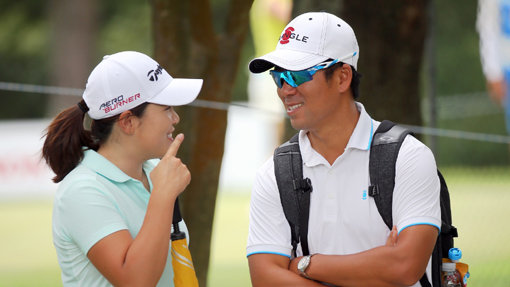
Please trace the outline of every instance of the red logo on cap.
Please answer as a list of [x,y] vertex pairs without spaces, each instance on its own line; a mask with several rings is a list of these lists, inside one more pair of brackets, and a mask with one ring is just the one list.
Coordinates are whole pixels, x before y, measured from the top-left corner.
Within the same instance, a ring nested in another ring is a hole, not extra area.
[[295,29],[292,27],[288,27],[284,32],[281,37],[280,44],[285,44],[289,43],[289,40],[292,34],[292,33]]

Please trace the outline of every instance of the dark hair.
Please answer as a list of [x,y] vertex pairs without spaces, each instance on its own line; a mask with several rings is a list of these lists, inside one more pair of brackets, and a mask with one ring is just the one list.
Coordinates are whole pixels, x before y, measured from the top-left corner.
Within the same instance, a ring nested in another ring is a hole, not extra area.
[[[91,131],[85,130],[83,123],[86,110],[82,107],[86,107],[84,100],[81,100],[78,105],[69,108],[58,114],[47,128],[46,137],[42,151],[42,156],[56,175],[52,180],[56,183],[60,182],[64,177],[76,167],[83,158],[84,154],[84,149],[91,149],[97,151],[102,144],[107,140],[111,133],[113,125],[118,119],[120,115],[100,120],[93,120],[91,126]],[[134,115],[141,118],[148,103],[144,103],[130,110]]]
[[[359,92],[360,78],[363,76],[352,66],[351,65],[352,74],[352,78],[350,86],[353,94],[353,98],[356,100],[359,96]],[[325,69],[325,75],[327,82],[331,78],[334,72],[335,71],[339,68],[343,66],[344,64],[343,62],[339,62]]]

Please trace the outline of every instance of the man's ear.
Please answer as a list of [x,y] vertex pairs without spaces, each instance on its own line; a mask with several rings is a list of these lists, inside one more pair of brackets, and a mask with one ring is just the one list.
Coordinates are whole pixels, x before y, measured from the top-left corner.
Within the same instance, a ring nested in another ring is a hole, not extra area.
[[350,89],[350,86],[352,81],[353,75],[351,66],[347,64],[343,64],[343,66],[339,69],[337,69],[338,74],[336,76],[338,77],[339,81],[339,86],[340,92],[344,92]]
[[135,130],[135,128],[137,124],[137,117],[134,116],[131,111],[128,110],[121,113],[117,122],[117,123],[122,131],[127,134],[133,134]]

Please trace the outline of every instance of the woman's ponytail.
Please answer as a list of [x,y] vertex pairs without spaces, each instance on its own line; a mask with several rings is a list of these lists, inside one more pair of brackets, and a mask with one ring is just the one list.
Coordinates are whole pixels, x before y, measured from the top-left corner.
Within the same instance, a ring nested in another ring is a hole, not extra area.
[[82,100],[76,105],[65,110],[55,117],[47,129],[46,137],[42,151],[42,155],[46,162],[51,168],[56,175],[53,179],[54,182],[58,183],[73,169],[77,166],[84,156],[83,147],[87,147],[91,149],[97,150],[98,145],[94,140],[90,131],[85,130],[83,126],[84,115],[88,109],[86,103]]

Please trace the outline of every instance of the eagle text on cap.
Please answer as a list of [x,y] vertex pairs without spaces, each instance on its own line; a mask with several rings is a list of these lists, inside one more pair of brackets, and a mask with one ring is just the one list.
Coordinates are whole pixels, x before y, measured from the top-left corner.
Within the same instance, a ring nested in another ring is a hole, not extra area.
[[280,39],[280,44],[285,44],[289,43],[290,39],[297,40],[295,41],[300,41],[306,43],[309,38],[308,36],[301,36],[300,34],[294,33],[295,29],[292,27],[288,27],[281,36]]

